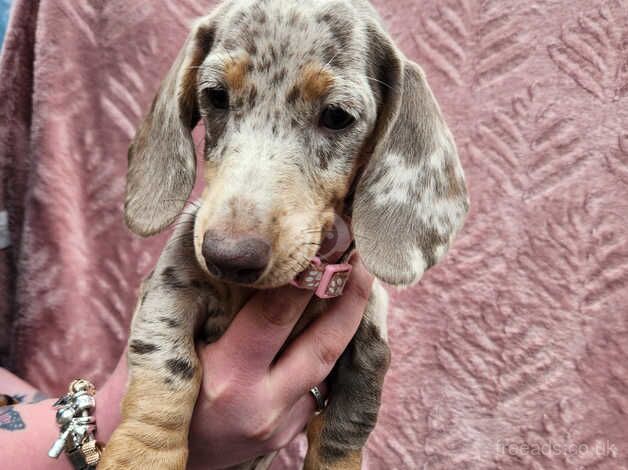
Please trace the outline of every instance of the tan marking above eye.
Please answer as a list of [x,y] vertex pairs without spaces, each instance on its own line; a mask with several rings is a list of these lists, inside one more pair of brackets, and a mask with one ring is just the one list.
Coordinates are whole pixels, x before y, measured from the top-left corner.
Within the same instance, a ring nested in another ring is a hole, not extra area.
[[303,69],[299,82],[299,87],[301,92],[302,98],[308,101],[314,101],[319,99],[326,94],[334,83],[334,77],[328,70],[316,63],[308,63]]
[[225,65],[225,80],[230,90],[237,91],[241,90],[245,87],[247,74],[249,69],[250,59],[248,55],[231,60]]

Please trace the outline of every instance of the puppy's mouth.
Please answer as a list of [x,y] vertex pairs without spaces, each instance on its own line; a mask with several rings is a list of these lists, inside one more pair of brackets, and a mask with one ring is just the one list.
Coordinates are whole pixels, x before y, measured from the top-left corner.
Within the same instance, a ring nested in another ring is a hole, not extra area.
[[340,296],[353,268],[347,262],[347,258],[354,244],[348,222],[336,214],[334,222],[330,230],[323,232],[323,237],[317,254],[305,270],[298,274],[291,282],[292,286],[313,291],[315,296],[322,299],[327,299]]
[[353,245],[353,238],[349,220],[342,217],[334,213],[334,218],[327,224],[320,228],[320,234],[316,242],[305,243],[315,250],[302,250],[309,252],[306,254],[300,252],[298,258],[302,261],[292,270],[289,276],[289,281],[284,280],[283,284],[289,283],[298,287],[301,287],[301,281],[307,273],[317,269],[324,269],[325,266],[340,262],[348,253]]
[[245,236],[227,238],[219,236],[210,231],[206,232],[200,251],[197,255],[202,266],[210,276],[216,280],[249,288],[262,289],[274,288],[288,284],[307,289],[316,290],[313,285],[303,281],[314,275],[320,281],[328,265],[338,266],[343,257],[347,254],[352,243],[352,237],[348,222],[336,215],[333,223],[329,228],[321,227],[320,242],[308,244],[310,249],[290,256],[284,256],[285,260],[278,256],[273,260],[271,245],[257,237]]

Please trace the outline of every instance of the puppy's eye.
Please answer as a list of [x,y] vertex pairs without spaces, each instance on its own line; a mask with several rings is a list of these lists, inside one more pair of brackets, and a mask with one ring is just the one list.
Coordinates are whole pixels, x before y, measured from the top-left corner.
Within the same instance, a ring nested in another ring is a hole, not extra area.
[[213,107],[224,110],[228,109],[229,105],[229,96],[228,92],[224,89],[220,88],[210,88],[205,91],[206,96]]
[[328,106],[323,112],[321,116],[321,125],[332,130],[341,130],[346,128],[355,122],[355,118],[347,112],[340,108],[335,106]]

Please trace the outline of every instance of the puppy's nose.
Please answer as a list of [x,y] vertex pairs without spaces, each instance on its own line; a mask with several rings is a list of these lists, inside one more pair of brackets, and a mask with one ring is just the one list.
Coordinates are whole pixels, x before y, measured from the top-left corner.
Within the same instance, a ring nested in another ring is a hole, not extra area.
[[202,248],[203,255],[210,273],[220,279],[245,284],[249,284],[257,281],[266,268],[270,260],[271,248],[269,243],[259,237],[249,236],[233,237],[214,232],[209,230],[204,237]]

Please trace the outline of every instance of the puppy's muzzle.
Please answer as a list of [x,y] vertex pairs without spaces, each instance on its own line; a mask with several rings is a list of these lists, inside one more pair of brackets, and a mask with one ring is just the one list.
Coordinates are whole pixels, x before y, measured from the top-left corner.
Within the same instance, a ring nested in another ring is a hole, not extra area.
[[271,255],[271,247],[269,243],[259,237],[247,235],[235,236],[230,236],[212,231],[207,231],[204,237],[202,248],[202,254],[204,258],[209,272],[218,279],[244,284],[252,284],[260,278],[268,266]]

